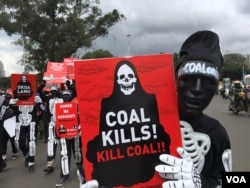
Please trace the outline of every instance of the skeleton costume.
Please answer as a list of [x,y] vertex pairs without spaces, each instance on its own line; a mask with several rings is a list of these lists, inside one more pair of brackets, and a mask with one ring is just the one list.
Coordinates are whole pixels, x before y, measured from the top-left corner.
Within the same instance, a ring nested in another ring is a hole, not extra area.
[[[60,187],[67,182],[70,174],[70,168],[71,158],[72,154],[73,154],[77,168],[77,175],[79,179],[81,185],[86,182],[85,181],[83,169],[82,149],[81,139],[80,126],[81,125],[76,125],[78,126],[79,134],[76,136],[72,138],[61,138],[59,139],[61,151],[61,155],[60,178],[60,182],[56,184],[56,187]],[[62,97],[64,102],[68,102],[72,101],[77,103],[77,99],[76,98],[72,99],[72,92],[69,90],[66,90],[62,91]]]
[[182,45],[180,53],[180,59],[175,65],[179,112],[181,130],[182,136],[183,148],[177,148],[177,151],[180,155],[182,159],[169,155],[164,154],[159,157],[165,164],[156,166],[156,169],[162,177],[169,180],[163,183],[163,188],[173,187],[180,188],[210,188],[221,187],[221,180],[222,172],[232,170],[231,146],[229,138],[225,128],[221,125],[219,121],[203,113],[203,111],[209,104],[212,99],[217,88],[217,84],[219,79],[219,72],[223,63],[223,59],[219,45],[219,39],[216,33],[209,31],[199,31],[190,36]]
[[43,94],[40,89],[39,92],[43,96],[43,100],[47,101],[47,105],[48,109],[44,112],[47,113],[49,113],[50,117],[50,120],[48,130],[48,134],[47,153],[47,166],[48,167],[44,168],[44,172],[49,173],[53,172],[54,170],[54,166],[53,166],[56,154],[58,139],[56,135],[55,126],[56,115],[55,108],[55,104],[58,103],[62,103],[63,101],[57,87],[53,86],[51,88],[51,95],[43,95]]
[[40,97],[39,96],[35,96],[34,100],[35,104],[33,105],[22,105],[18,106],[14,104],[16,104],[18,99],[11,99],[10,102],[11,107],[14,111],[14,112],[17,116],[16,128],[15,133],[16,134],[15,139],[16,147],[20,149],[22,151],[24,158],[25,156],[25,161],[24,165],[29,168],[29,172],[34,172],[34,168],[36,149],[36,140],[38,128],[37,125],[37,111],[40,106],[41,102],[42,102]]
[[45,168],[44,167],[44,172],[49,173],[50,173],[54,171],[54,166],[53,166],[56,154],[57,144],[58,141],[55,134],[55,104],[58,103],[62,103],[63,101],[57,87],[53,85],[50,89],[50,93],[43,92],[43,88],[44,89],[46,85],[46,81],[44,79],[41,84],[38,88],[37,91],[39,94],[43,102],[44,106],[43,113],[44,125],[44,129],[45,143],[47,143],[47,164]]

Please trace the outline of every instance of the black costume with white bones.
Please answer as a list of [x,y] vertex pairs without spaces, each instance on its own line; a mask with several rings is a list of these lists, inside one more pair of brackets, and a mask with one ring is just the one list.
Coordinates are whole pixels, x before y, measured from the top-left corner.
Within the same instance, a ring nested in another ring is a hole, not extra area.
[[[74,126],[76,126],[78,130],[79,131],[77,135],[73,137],[61,138],[59,140],[61,148],[61,156],[60,177],[60,182],[56,184],[56,187],[60,187],[62,186],[68,181],[70,174],[71,155],[73,154],[74,160],[75,158],[75,163],[77,167],[77,175],[80,182],[80,187],[84,182],[85,184],[85,176],[84,178],[82,151],[81,136],[80,125],[78,124]],[[73,94],[72,91],[68,90],[64,90],[63,92],[62,90],[62,96],[63,102],[77,102],[76,98],[73,98]]]
[[19,99],[10,99],[10,108],[12,108],[14,112],[17,116],[17,119],[15,131],[15,139],[16,147],[20,149],[22,152],[25,158],[25,166],[29,166],[29,171],[32,172],[34,171],[34,167],[36,150],[36,139],[38,131],[37,118],[37,110],[41,108],[42,101],[40,97],[39,96],[35,96],[34,101],[34,105],[23,105],[17,106],[16,104],[18,100]]
[[223,63],[223,59],[219,45],[219,39],[216,33],[209,31],[199,31],[190,36],[182,45],[180,53],[180,59],[175,66],[177,91],[178,95],[178,100],[180,123],[182,136],[183,148],[176,149],[182,158],[178,158],[167,154],[161,154],[160,159],[166,164],[156,166],[156,169],[162,177],[168,180],[162,184],[164,188],[176,187],[177,188],[208,188],[221,187],[221,176],[223,171],[232,171],[231,147],[228,135],[224,127],[215,119],[204,114],[203,110],[208,106],[216,91],[219,78],[220,69]]
[[[160,160],[166,164],[160,164],[155,167],[160,176],[168,180],[162,184],[162,188],[168,188],[172,187],[179,188],[217,188],[221,187],[221,176],[223,171],[232,171],[232,159],[230,141],[226,131],[219,121],[203,113],[203,110],[208,106],[216,91],[221,67],[223,63],[223,58],[220,50],[219,39],[216,33],[209,31],[198,31],[186,39],[181,48],[180,53],[180,60],[175,64],[176,82],[177,87],[180,125],[182,136],[183,148],[177,148],[180,157],[176,157],[168,154],[160,154]],[[98,183],[95,179],[86,183],[82,188],[87,188],[89,183],[94,188],[98,188]]]

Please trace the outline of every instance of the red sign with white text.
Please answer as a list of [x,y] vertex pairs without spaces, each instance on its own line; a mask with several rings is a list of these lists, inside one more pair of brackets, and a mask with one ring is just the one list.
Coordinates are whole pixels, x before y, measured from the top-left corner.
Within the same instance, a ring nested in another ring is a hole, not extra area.
[[100,186],[105,185],[108,187],[162,187],[163,180],[155,171],[155,165],[160,163],[159,156],[163,153],[177,155],[176,148],[181,145],[181,138],[176,97],[172,57],[172,54],[161,54],[155,55],[127,57],[110,58],[75,61],[75,76],[82,134],[82,140],[84,155],[83,157],[86,180],[96,179]]
[[48,62],[47,65],[47,72],[66,72],[66,65],[64,63],[58,62]]
[[67,73],[67,78],[70,79],[75,79],[74,66],[74,60],[78,60],[74,58],[64,58],[64,64],[66,65]]
[[11,77],[11,87],[13,94],[13,98],[18,99],[17,104],[18,105],[34,105],[35,102],[34,99],[36,95],[36,75],[34,74],[12,74]]
[[56,129],[57,133],[56,135],[61,138],[71,138],[77,136],[78,132],[78,129],[77,104],[76,102],[65,102],[61,103],[57,103],[55,104],[56,110]]

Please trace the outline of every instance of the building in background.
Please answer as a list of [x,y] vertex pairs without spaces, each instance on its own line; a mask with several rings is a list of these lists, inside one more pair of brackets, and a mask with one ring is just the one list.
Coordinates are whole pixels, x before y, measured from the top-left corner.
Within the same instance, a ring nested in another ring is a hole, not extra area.
[[0,61],[0,77],[5,77],[5,74],[4,65],[2,61]]

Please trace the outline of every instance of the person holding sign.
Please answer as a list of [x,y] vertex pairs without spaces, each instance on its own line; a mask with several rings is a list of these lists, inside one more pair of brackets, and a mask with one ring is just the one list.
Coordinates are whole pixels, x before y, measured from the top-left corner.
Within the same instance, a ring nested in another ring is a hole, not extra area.
[[221,67],[223,63],[223,59],[219,45],[219,39],[216,33],[209,31],[198,31],[186,39],[181,48],[180,53],[180,59],[175,65],[176,81],[178,100],[180,123],[182,136],[183,148],[177,148],[180,158],[175,157],[168,154],[160,154],[160,160],[166,164],[157,165],[155,168],[159,175],[167,180],[161,185],[165,188],[173,187],[180,188],[214,188],[221,185],[221,180],[222,172],[227,171],[231,171],[232,167],[231,150],[230,141],[226,131],[219,121],[203,113],[203,110],[208,106],[214,95],[217,89]]
[[35,162],[36,148],[36,140],[38,131],[37,122],[37,111],[42,103],[42,101],[40,97],[39,96],[35,96],[34,101],[34,105],[17,105],[19,99],[10,99],[10,108],[13,109],[14,113],[17,117],[16,120],[17,120],[15,132],[15,141],[17,148],[19,148],[22,152],[25,159],[24,163],[25,167],[28,167],[30,173],[33,173],[35,170],[34,166]]
[[61,95],[57,87],[56,86],[52,86],[51,89],[51,95],[45,95],[42,91],[45,86],[46,83],[42,83],[38,90],[39,93],[43,101],[46,101],[46,110],[45,112],[48,118],[50,118],[50,120],[48,130],[48,139],[47,148],[48,146],[47,155],[47,166],[42,170],[46,173],[52,173],[54,170],[54,163],[56,155],[57,146],[58,140],[56,133],[55,126],[55,118],[56,120],[55,113],[55,107],[56,103],[63,103],[63,98],[62,100]]
[[[67,183],[69,179],[70,166],[71,162],[71,155],[73,154],[77,168],[77,174],[80,181],[80,185],[82,185],[85,181],[83,169],[82,148],[79,123],[78,116],[74,116],[76,112],[70,114],[70,109],[73,105],[73,103],[76,103],[76,98],[73,98],[72,92],[69,90],[64,90],[63,92],[62,90],[62,95],[63,103],[56,106],[56,113],[57,115],[56,120],[56,124],[59,124],[58,135],[61,148],[60,178],[60,182],[56,184],[56,187],[60,187]],[[73,136],[70,134],[72,130],[72,133],[76,131],[76,136]],[[58,112],[62,109],[62,113]],[[75,112],[78,109],[76,108],[75,108]],[[70,125],[66,123],[70,122]],[[69,128],[69,131],[67,131],[67,128]],[[61,122],[59,123],[59,118]],[[74,121],[69,121],[72,120]]]
[[[213,188],[221,186],[221,176],[223,171],[232,171],[232,160],[231,147],[229,137],[225,129],[219,121],[203,113],[204,109],[208,106],[214,95],[217,89],[219,75],[223,62],[223,58],[220,50],[218,34],[210,31],[198,31],[186,39],[181,48],[180,53],[180,59],[175,65],[176,80],[180,125],[182,136],[183,147],[178,147],[177,151],[180,157],[176,157],[169,154],[161,154],[159,157],[163,164],[159,164],[155,166],[155,170],[160,176],[166,180],[162,185],[163,188],[168,188],[172,187],[179,188]],[[99,186],[97,180],[92,180],[81,186],[81,188],[85,188],[89,187],[94,188]]]

